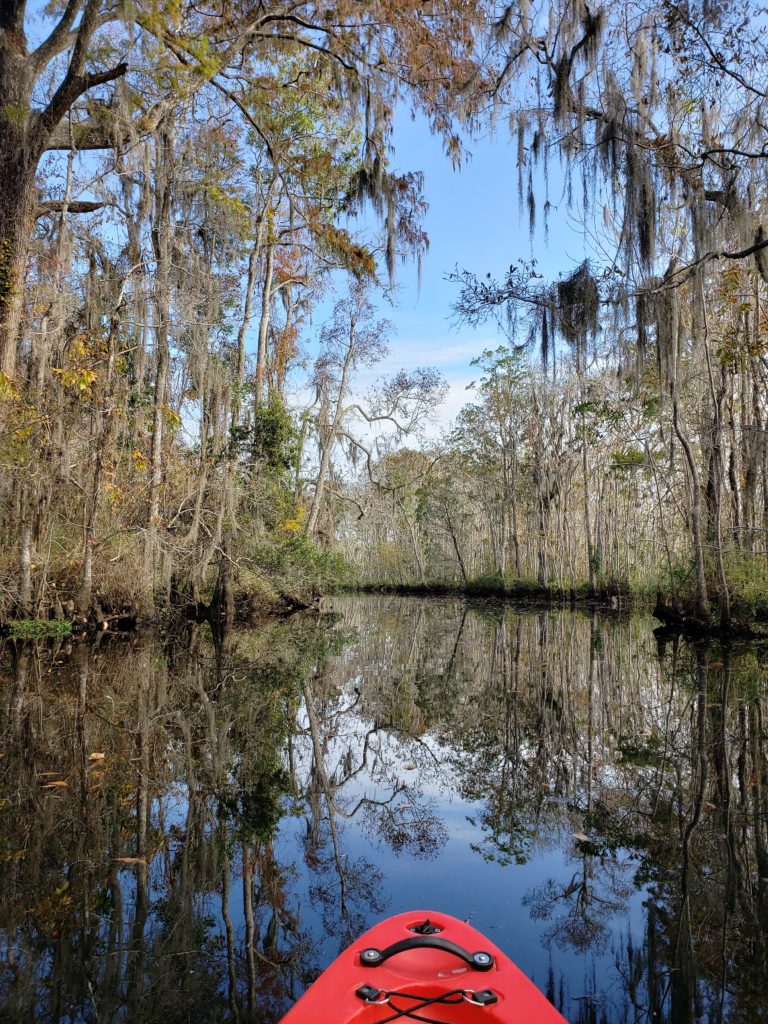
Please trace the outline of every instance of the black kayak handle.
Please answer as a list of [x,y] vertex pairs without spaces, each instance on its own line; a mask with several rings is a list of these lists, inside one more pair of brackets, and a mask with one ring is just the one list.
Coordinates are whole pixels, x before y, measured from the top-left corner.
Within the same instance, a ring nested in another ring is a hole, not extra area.
[[403,939],[394,943],[382,950],[373,947],[363,949],[360,953],[361,966],[370,967],[378,967],[391,957],[402,952],[417,949],[434,949],[453,954],[463,961],[474,970],[482,972],[491,970],[494,966],[494,959],[490,953],[483,951],[471,953],[457,944],[447,939],[433,935],[421,935]]

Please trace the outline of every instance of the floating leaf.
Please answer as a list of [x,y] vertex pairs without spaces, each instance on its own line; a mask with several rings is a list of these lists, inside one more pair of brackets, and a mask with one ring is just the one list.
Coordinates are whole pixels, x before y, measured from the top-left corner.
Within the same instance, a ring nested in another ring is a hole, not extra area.
[[404,770],[409,771],[414,770],[416,769],[416,765],[411,763],[409,764],[404,765]]

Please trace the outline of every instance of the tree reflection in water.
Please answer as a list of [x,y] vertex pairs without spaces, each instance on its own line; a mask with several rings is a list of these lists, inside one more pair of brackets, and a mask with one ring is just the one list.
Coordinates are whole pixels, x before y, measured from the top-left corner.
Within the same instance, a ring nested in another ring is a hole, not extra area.
[[337,615],[298,617],[230,635],[217,645],[199,628],[168,644],[145,636],[94,646],[7,646],[3,655],[0,779],[0,1019],[11,1021],[273,1021],[350,937],[412,899],[468,917],[520,961],[573,1022],[742,1022],[768,1019],[768,776],[764,651],[747,646],[725,650],[654,641],[647,620],[467,607],[459,602],[346,597],[333,602]]

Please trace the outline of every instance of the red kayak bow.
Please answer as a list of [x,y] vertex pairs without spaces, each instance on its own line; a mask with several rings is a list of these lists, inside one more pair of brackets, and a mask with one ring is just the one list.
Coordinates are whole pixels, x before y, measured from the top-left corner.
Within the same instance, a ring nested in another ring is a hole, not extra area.
[[375,926],[345,950],[322,974],[282,1019],[282,1024],[385,1024],[396,1021],[406,1024],[413,1020],[444,1024],[567,1024],[562,1016],[531,981],[499,949],[469,924],[436,912],[416,911],[393,916]]

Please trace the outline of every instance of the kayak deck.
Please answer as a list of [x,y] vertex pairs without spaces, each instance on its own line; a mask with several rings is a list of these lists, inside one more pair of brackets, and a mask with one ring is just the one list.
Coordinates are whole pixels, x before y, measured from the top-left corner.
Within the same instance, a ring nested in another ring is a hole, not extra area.
[[313,984],[283,1018],[281,1024],[383,1024],[387,1022],[416,1020],[448,1024],[566,1024],[565,1019],[508,957],[472,926],[448,915],[430,911],[414,911],[391,917],[373,927],[344,951]]

